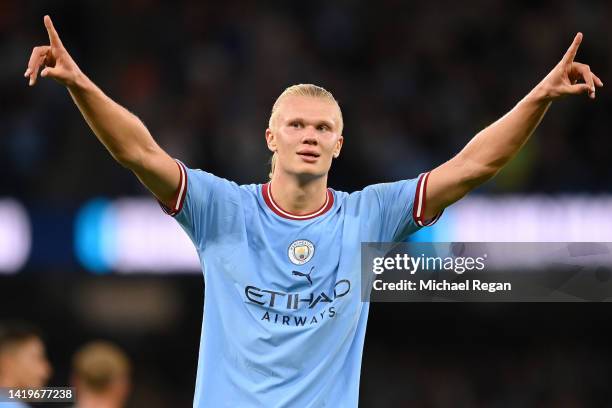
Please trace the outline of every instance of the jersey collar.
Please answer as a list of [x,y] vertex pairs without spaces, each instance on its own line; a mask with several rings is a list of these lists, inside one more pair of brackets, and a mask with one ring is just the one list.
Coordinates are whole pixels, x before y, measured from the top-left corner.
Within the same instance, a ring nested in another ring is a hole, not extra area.
[[268,207],[276,214],[284,218],[295,220],[306,220],[314,218],[325,213],[332,208],[334,201],[334,195],[328,187],[326,200],[322,207],[315,211],[310,213],[297,215],[299,214],[291,213],[282,209],[273,199],[269,182],[262,185],[262,192],[263,198]]

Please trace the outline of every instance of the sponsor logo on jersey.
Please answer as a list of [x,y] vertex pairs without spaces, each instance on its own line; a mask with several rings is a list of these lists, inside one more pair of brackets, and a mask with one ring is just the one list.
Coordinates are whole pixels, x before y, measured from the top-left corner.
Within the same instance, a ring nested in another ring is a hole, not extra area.
[[288,251],[288,256],[291,262],[296,265],[302,265],[306,263],[311,260],[314,254],[315,250],[314,244],[307,240],[301,239],[295,241],[289,246]]
[[307,273],[302,272],[293,270],[292,273],[292,275],[297,276],[301,276],[306,278],[309,283],[310,286],[312,286],[312,280],[311,275],[314,269],[314,266],[313,266],[309,269],[311,270]]
[[251,285],[245,287],[245,296],[251,302],[266,307],[275,308],[284,308],[287,310],[295,310],[303,308],[312,309],[320,303],[331,303],[342,297],[346,296],[350,292],[351,286],[350,280],[343,279],[336,282],[331,291],[311,292],[306,295],[298,293],[288,293],[280,291],[259,288],[255,286]]
[[[351,289],[351,282],[347,279],[337,280],[331,289],[321,291],[316,290],[305,293],[295,292],[287,292],[262,288],[253,285],[245,286],[245,296],[249,302],[263,307],[261,320],[276,324],[300,326],[317,324],[327,319],[336,317],[337,312],[334,303],[348,295]],[[311,275],[315,268],[313,265],[307,273],[293,270],[292,275],[305,278],[311,287],[313,283]],[[294,312],[301,313],[306,314],[295,314]]]

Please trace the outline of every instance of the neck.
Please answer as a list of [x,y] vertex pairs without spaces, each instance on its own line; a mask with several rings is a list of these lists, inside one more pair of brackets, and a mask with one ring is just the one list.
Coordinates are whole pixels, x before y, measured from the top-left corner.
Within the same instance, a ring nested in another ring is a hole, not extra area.
[[275,202],[284,210],[291,213],[299,215],[306,214],[316,211],[325,204],[327,197],[327,175],[306,180],[302,180],[292,175],[287,174],[281,171],[275,171],[270,182],[272,194]]

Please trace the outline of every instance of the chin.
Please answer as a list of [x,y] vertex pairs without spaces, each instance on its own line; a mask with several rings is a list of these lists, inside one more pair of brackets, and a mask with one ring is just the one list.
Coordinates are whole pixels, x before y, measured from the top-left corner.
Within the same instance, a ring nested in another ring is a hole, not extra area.
[[298,178],[301,180],[311,180],[316,179],[322,177],[326,175],[326,172],[324,172],[320,170],[318,171],[314,169],[308,169],[300,168],[302,169],[297,169],[293,174]]

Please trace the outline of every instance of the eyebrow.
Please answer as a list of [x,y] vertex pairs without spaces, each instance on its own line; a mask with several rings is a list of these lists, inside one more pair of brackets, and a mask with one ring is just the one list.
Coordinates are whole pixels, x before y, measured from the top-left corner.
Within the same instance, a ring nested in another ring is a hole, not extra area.
[[[330,129],[334,129],[334,122],[332,121],[327,120],[323,119],[325,120],[317,120],[315,121],[317,125],[321,125],[322,124],[327,125]],[[301,117],[297,117],[293,118],[287,119],[287,123],[290,123],[295,121],[308,122],[310,122],[309,121]]]

